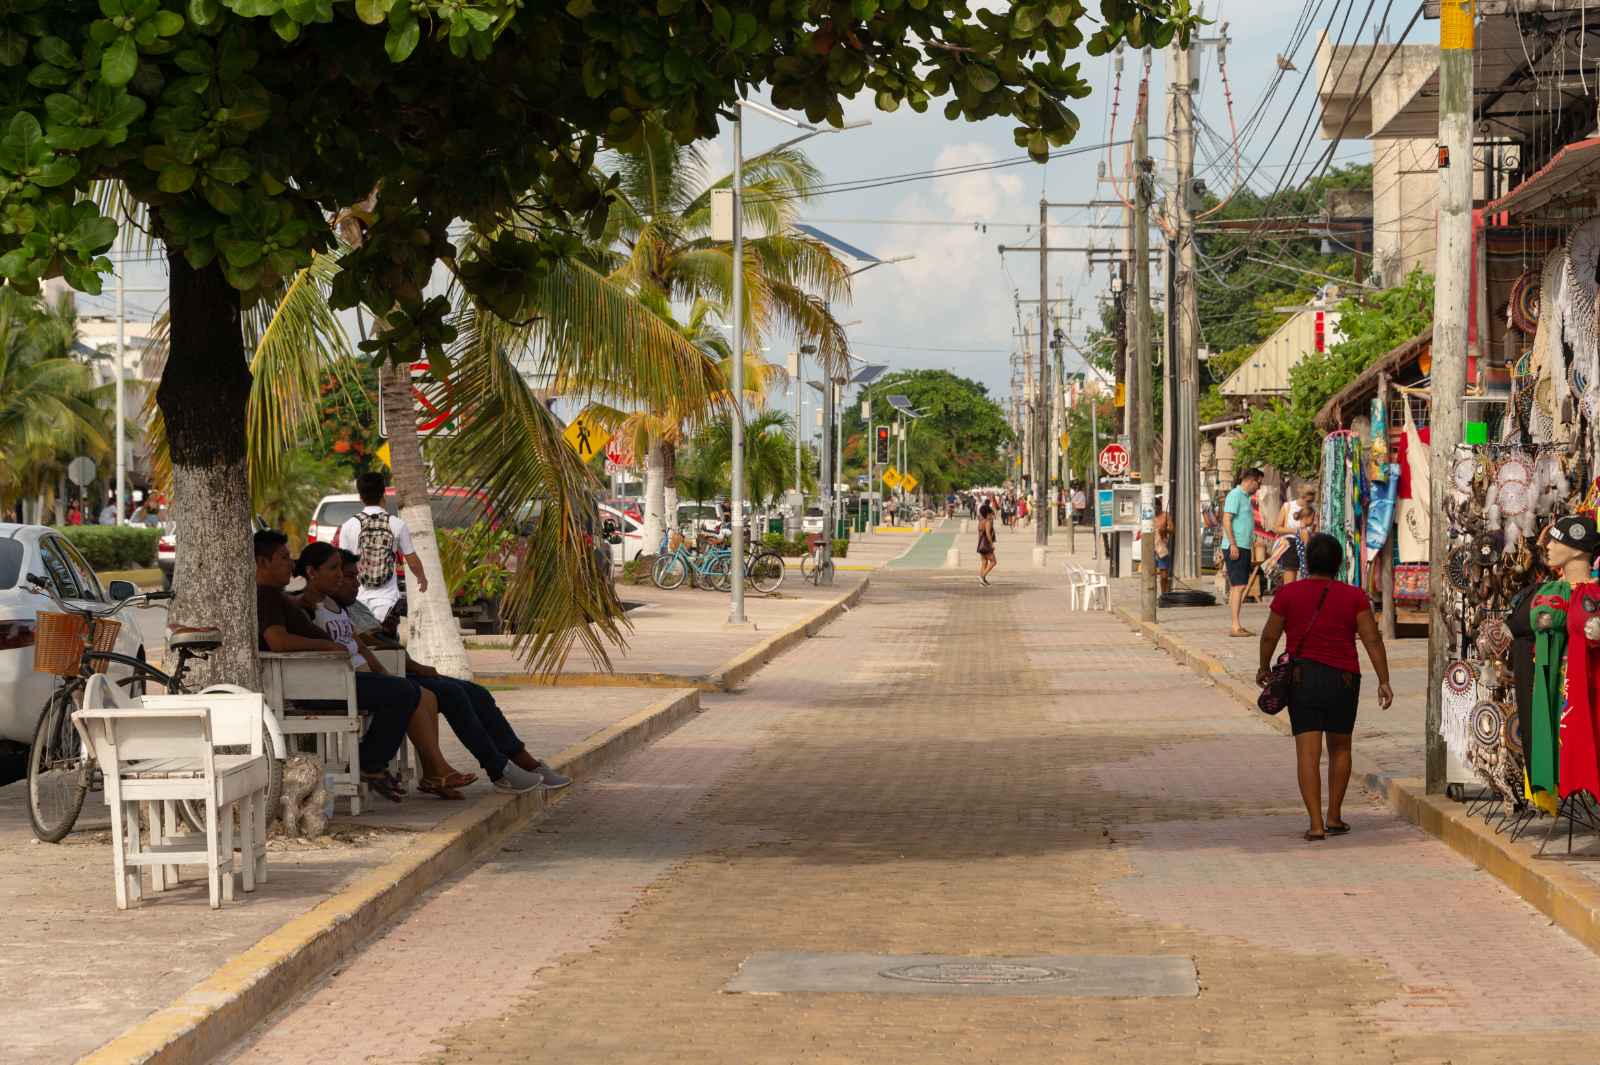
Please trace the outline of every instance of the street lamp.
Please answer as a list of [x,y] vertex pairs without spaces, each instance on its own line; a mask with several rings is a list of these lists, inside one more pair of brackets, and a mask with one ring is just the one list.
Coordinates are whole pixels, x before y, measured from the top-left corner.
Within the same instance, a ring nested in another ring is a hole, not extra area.
[[[734,167],[731,195],[732,283],[731,304],[733,363],[732,389],[735,407],[732,438],[731,502],[733,510],[730,623],[741,626],[747,623],[744,611],[744,524],[743,501],[744,434],[743,417],[743,318],[744,314],[742,194],[743,172],[742,121],[744,109],[750,109],[807,132],[780,145],[771,151],[780,150],[825,132],[837,132],[835,127],[819,127],[799,121],[756,102],[740,99],[733,117],[733,145]],[[859,120],[837,128],[856,128],[870,124]]]

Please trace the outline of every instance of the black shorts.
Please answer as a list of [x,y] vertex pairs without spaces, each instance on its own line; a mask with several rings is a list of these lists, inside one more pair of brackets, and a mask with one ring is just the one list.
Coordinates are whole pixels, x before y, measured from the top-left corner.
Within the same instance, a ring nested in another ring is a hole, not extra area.
[[1361,677],[1358,672],[1349,672],[1314,661],[1301,661],[1295,664],[1288,709],[1292,730],[1295,735],[1313,731],[1347,735],[1352,734],[1357,714]]
[[1228,585],[1232,587],[1243,587],[1248,584],[1253,567],[1250,549],[1240,548],[1240,558],[1232,559],[1224,549],[1224,559]]

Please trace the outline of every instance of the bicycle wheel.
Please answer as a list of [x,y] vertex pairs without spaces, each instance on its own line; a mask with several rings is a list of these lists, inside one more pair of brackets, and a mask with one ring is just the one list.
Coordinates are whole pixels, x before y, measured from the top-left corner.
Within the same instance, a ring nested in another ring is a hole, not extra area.
[[71,722],[71,714],[81,706],[83,688],[81,682],[71,682],[53,694],[42,709],[28,756],[27,777],[30,822],[35,836],[41,841],[55,843],[63,839],[75,825],[88,791],[91,771],[89,759],[84,756],[79,735]]
[[809,579],[813,576],[816,566],[816,559],[813,553],[808,552],[802,556],[800,563],[800,568],[802,579]]
[[688,566],[680,555],[671,555],[657,561],[653,569],[652,576],[657,587],[666,590],[674,590],[681,586],[689,573]]
[[778,590],[785,578],[785,565],[783,559],[775,553],[764,552],[758,554],[751,560],[748,571],[752,585],[759,593],[770,594]]
[[704,572],[705,586],[721,592],[728,592],[731,588],[731,557],[723,553],[708,560]]

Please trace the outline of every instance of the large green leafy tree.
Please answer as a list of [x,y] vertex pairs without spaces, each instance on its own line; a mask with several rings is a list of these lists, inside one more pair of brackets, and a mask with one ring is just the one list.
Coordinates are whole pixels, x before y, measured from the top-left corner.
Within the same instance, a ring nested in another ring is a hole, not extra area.
[[[886,397],[897,394],[905,395],[916,409],[927,412],[909,438],[916,446],[910,451],[909,466],[931,492],[1002,483],[1005,475],[1003,449],[1014,437],[1003,411],[980,383],[944,370],[920,370],[888,373],[873,384],[871,392],[873,425],[891,423],[896,416]],[[847,402],[843,413],[846,442],[844,461],[846,475],[865,474],[867,465],[863,446],[867,439],[867,426],[860,414],[860,402]]]
[[[364,304],[383,328],[361,346],[372,356],[402,363],[422,353],[442,368],[453,333],[448,300],[424,292],[442,262],[484,307],[515,321],[529,316],[533,289],[576,244],[567,220],[599,233],[609,200],[591,165],[601,137],[627,145],[647,112],[659,111],[680,142],[714,135],[723,112],[750,87],[769,85],[775,104],[837,123],[841,97],[869,90],[883,109],[949,95],[948,117],[1008,115],[1036,158],[1071,139],[1079,123],[1065,103],[1090,91],[1067,51],[1084,43],[1081,4],[1033,2],[973,13],[964,3],[791,4],[509,0],[4,0],[0,15],[0,276],[22,289],[59,275],[80,290],[98,292],[119,221],[88,196],[107,180],[169,254],[171,350],[158,392],[173,466],[179,537],[217,550],[180,553],[175,621],[202,621],[201,606],[223,623],[227,644],[218,672],[249,680],[254,674],[244,428],[249,389],[240,313],[332,245],[336,211],[356,249],[342,258],[331,288],[336,306]],[[1123,39],[1160,46],[1192,24],[1186,1],[1107,0],[1088,50],[1101,53]],[[489,237],[458,257],[447,227],[463,219]]]

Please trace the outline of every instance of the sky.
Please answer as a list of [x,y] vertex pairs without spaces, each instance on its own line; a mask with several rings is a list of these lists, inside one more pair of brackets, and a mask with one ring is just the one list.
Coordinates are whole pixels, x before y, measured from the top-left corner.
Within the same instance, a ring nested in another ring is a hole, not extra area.
[[[1036,246],[1039,198],[1063,203],[1117,198],[1111,183],[1096,180],[1108,153],[1100,148],[1039,165],[1025,159],[1018,165],[820,196],[801,208],[802,219],[879,257],[914,256],[906,262],[874,268],[856,277],[851,305],[834,309],[844,321],[860,320],[848,333],[856,356],[897,369],[944,368],[978,380],[998,399],[1008,396],[1018,315],[1012,295],[1038,299],[1038,254],[999,254],[998,244]],[[1242,142],[1246,170],[1259,161],[1251,186],[1269,190],[1287,168],[1297,181],[1325,147],[1312,121],[1304,155],[1299,135],[1316,97],[1315,48],[1323,28],[1335,39],[1371,42],[1385,10],[1351,1],[1211,0],[1204,14],[1214,22],[1201,35],[1214,38],[1228,23],[1227,68],[1238,123],[1258,107],[1284,56],[1299,68],[1284,74],[1253,133]],[[938,101],[920,116],[905,106],[895,113],[879,112],[866,92],[845,106],[847,120],[869,119],[870,127],[826,133],[809,140],[804,147],[830,184],[1019,159],[1010,120],[948,121]],[[1112,58],[1077,55],[1093,94],[1075,105],[1082,127],[1070,151],[1127,138],[1142,63],[1131,51],[1125,60],[1116,126],[1111,127]],[[1228,115],[1214,48],[1201,47],[1196,58],[1198,117],[1221,137],[1201,136],[1195,169],[1215,192],[1234,184]],[[1051,255],[1051,297],[1073,297],[1084,323],[1072,331],[1081,338],[1109,281],[1105,267],[1091,269],[1082,254]],[[1121,210],[1052,209],[1051,245],[1120,243]],[[1162,135],[1168,94],[1165,56],[1155,53],[1151,69],[1151,152],[1160,167],[1168,153]],[[791,127],[754,113],[745,119],[745,152],[749,156],[795,135]],[[161,286],[163,263],[133,260],[127,264],[130,286]],[[727,131],[704,148],[716,173],[731,169],[731,135]],[[129,317],[146,317],[161,307],[161,295],[134,292],[127,297]],[[1346,141],[1335,150],[1335,162],[1367,162],[1371,151],[1363,141]],[[1422,20],[1413,27],[1405,43],[1437,43],[1437,22]],[[108,313],[113,305],[109,282],[102,297],[79,297],[82,313]],[[1398,40],[1414,8],[1388,14],[1389,40]],[[772,337],[767,357],[779,362],[795,346],[792,337]],[[1120,173],[1125,149],[1118,146],[1110,161]],[[812,429],[808,388],[808,408],[802,426]]]

